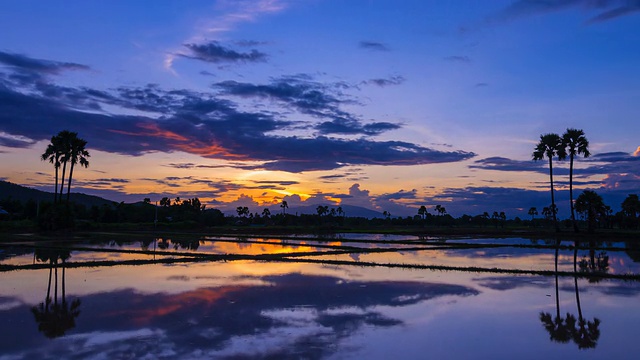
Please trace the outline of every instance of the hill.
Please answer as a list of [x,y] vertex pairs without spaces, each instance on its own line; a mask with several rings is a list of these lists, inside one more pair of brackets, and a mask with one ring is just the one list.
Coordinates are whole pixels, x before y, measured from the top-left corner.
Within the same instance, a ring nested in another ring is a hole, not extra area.
[[[53,201],[54,194],[52,193],[39,190],[4,181],[0,181],[0,200],[4,200],[8,199],[17,200],[21,202],[25,202],[29,200],[40,201]],[[113,201],[108,200],[101,197],[72,192],[70,196],[71,201],[90,207],[94,205],[101,206],[104,204],[113,204]]]

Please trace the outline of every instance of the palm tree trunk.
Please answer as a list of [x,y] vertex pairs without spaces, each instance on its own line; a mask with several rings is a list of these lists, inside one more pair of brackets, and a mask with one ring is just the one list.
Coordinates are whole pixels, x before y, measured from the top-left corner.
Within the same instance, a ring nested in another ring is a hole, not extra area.
[[559,296],[558,275],[558,255],[560,243],[559,241],[556,242],[555,257],[555,284],[556,306],[556,314],[558,320],[560,317],[560,309]]
[[552,212],[554,225],[556,229],[556,233],[560,231],[559,225],[558,225],[556,213],[557,213],[557,209],[555,205],[554,189],[553,182],[553,174],[552,159],[553,158],[549,157],[550,178],[551,196]]
[[74,167],[74,163],[72,161],[71,163],[70,171],[69,176],[69,178],[67,186],[67,203],[69,202],[70,198],[70,190],[72,179],[73,171]]
[[55,264],[55,276],[54,301],[54,306],[57,306],[58,300],[58,273],[57,258],[54,264]]
[[50,302],[50,293],[52,278],[53,265],[51,264],[49,265],[51,265],[49,269],[50,270],[49,273],[48,285],[46,298],[45,300],[45,304],[48,310],[48,305]]
[[63,169],[61,179],[61,183],[60,187],[59,196],[60,201],[62,200],[62,196],[64,188],[64,183],[66,172],[66,168],[67,162],[65,161],[63,165]]
[[575,287],[576,299],[577,307],[579,316],[579,320],[582,321],[582,314],[580,301],[578,285],[577,268],[577,253],[578,243],[576,240],[575,244],[574,255],[574,283]]
[[66,302],[66,298],[65,279],[65,260],[62,260],[62,302],[63,308],[67,308],[65,306]]
[[57,203],[58,186],[59,170],[58,159],[56,159],[55,168],[55,180],[54,199],[54,204]]
[[574,157],[572,152],[570,155],[570,184],[569,182],[570,190],[570,199],[571,217],[573,226],[576,233],[580,231],[579,230],[576,222],[575,215],[573,196],[573,188],[572,184],[573,176],[573,167]]

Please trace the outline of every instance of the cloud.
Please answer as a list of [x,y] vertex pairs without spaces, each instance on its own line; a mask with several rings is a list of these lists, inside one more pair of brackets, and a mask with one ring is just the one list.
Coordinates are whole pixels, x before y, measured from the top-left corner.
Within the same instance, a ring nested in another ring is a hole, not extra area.
[[390,200],[411,199],[416,199],[417,197],[417,190],[415,189],[409,190],[411,191],[400,190],[397,192],[391,193],[387,193],[380,195],[376,197],[376,200]]
[[582,9],[593,14],[586,22],[589,23],[596,23],[610,20],[640,11],[640,1],[636,0],[564,0],[550,1],[528,0],[519,0],[513,2],[498,13],[491,17],[489,21],[505,21],[533,15],[550,13],[574,9]]
[[[586,159],[577,157],[574,161],[582,166],[574,168],[574,175],[583,176],[604,175],[614,173],[629,173],[640,174],[640,157],[635,156],[622,152],[614,152],[610,153],[595,154]],[[483,159],[477,160],[468,168],[476,169],[519,172],[524,171],[542,173],[548,174],[548,162],[544,161],[528,161],[514,160],[502,157],[491,157]],[[569,161],[557,161],[557,158],[554,162],[554,175],[559,175],[564,176],[569,174],[568,165]]]
[[396,76],[392,76],[388,78],[378,78],[369,80],[364,83],[370,84],[377,85],[375,86],[383,87],[395,85],[399,85],[406,81],[404,77],[397,75]]
[[185,44],[184,46],[190,50],[190,54],[177,54],[180,56],[212,63],[223,63],[228,62],[232,63],[245,62],[261,62],[266,61],[267,55],[254,49],[247,53],[242,53],[223,46],[217,41],[213,41],[206,44]]
[[323,122],[313,127],[322,134],[352,134],[377,135],[387,131],[401,128],[400,125],[387,122],[376,122],[363,125],[360,121],[349,119],[340,118],[331,121]]
[[359,47],[364,49],[378,51],[383,51],[385,52],[390,50],[387,45],[384,44],[379,42],[369,41],[362,41],[359,43]]
[[640,146],[634,151],[633,156],[636,157],[640,157]]
[[76,63],[68,62],[62,62],[30,58],[24,55],[5,52],[0,51],[0,63],[10,67],[20,72],[54,75],[60,74],[61,72],[69,70],[89,70],[88,66]]
[[355,102],[346,98],[339,90],[349,85],[343,83],[331,84],[323,84],[313,80],[309,75],[302,74],[291,76],[286,76],[272,79],[269,84],[255,84],[232,81],[226,81],[214,84],[214,88],[222,90],[223,94],[248,98],[269,99],[286,105],[302,113],[320,117],[338,117],[353,118],[350,114],[339,109],[340,105],[346,103],[351,104]]
[[548,173],[547,163],[543,162],[514,160],[502,157],[490,157],[488,158],[477,160],[468,168],[477,169],[503,171],[513,171],[518,172],[525,171],[529,171],[541,173]]
[[[137,87],[120,87],[110,91],[105,91],[82,87],[63,87],[49,82],[42,84],[11,84],[0,88],[0,140],[6,147],[29,147],[36,141],[46,140],[63,128],[73,129],[89,142],[90,149],[135,156],[156,152],[182,151],[209,159],[225,160],[227,166],[245,169],[279,170],[293,172],[335,169],[351,165],[414,165],[461,161],[474,157],[475,153],[463,151],[441,151],[402,141],[375,141],[367,139],[345,139],[324,136],[329,133],[375,135],[401,126],[385,122],[362,123],[353,115],[341,110],[339,105],[348,101],[340,93],[340,84],[321,84],[302,76],[281,78],[268,85],[257,85],[232,82],[218,84],[220,93],[203,93],[181,89],[165,90],[156,85]],[[268,97],[302,112],[332,119],[316,126],[320,136],[310,134],[304,137],[292,131],[302,122],[286,120],[283,114],[268,112],[252,112],[242,109],[237,102],[220,97],[224,95],[237,95],[241,97]],[[191,165],[169,164],[176,167]]]
[[471,59],[467,56],[448,56],[443,59],[447,61],[453,62],[470,63],[471,61]]

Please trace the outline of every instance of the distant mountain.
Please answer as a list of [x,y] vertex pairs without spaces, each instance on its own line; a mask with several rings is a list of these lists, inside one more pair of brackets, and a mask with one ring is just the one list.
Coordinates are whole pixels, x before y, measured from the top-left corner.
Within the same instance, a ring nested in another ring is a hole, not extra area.
[[[25,202],[31,199],[35,201],[53,201],[54,194],[52,193],[39,190],[4,181],[0,181],[0,200],[10,199],[17,200],[21,202]],[[113,204],[113,201],[108,200],[101,197],[72,192],[70,196],[71,201],[90,207],[94,205],[99,206],[106,204]]]

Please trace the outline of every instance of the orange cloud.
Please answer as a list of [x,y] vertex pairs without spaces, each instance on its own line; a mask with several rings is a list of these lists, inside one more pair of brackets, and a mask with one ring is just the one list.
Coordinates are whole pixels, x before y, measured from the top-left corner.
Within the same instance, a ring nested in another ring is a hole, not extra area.
[[640,156],[640,146],[638,146],[638,147],[633,154],[633,156]]

